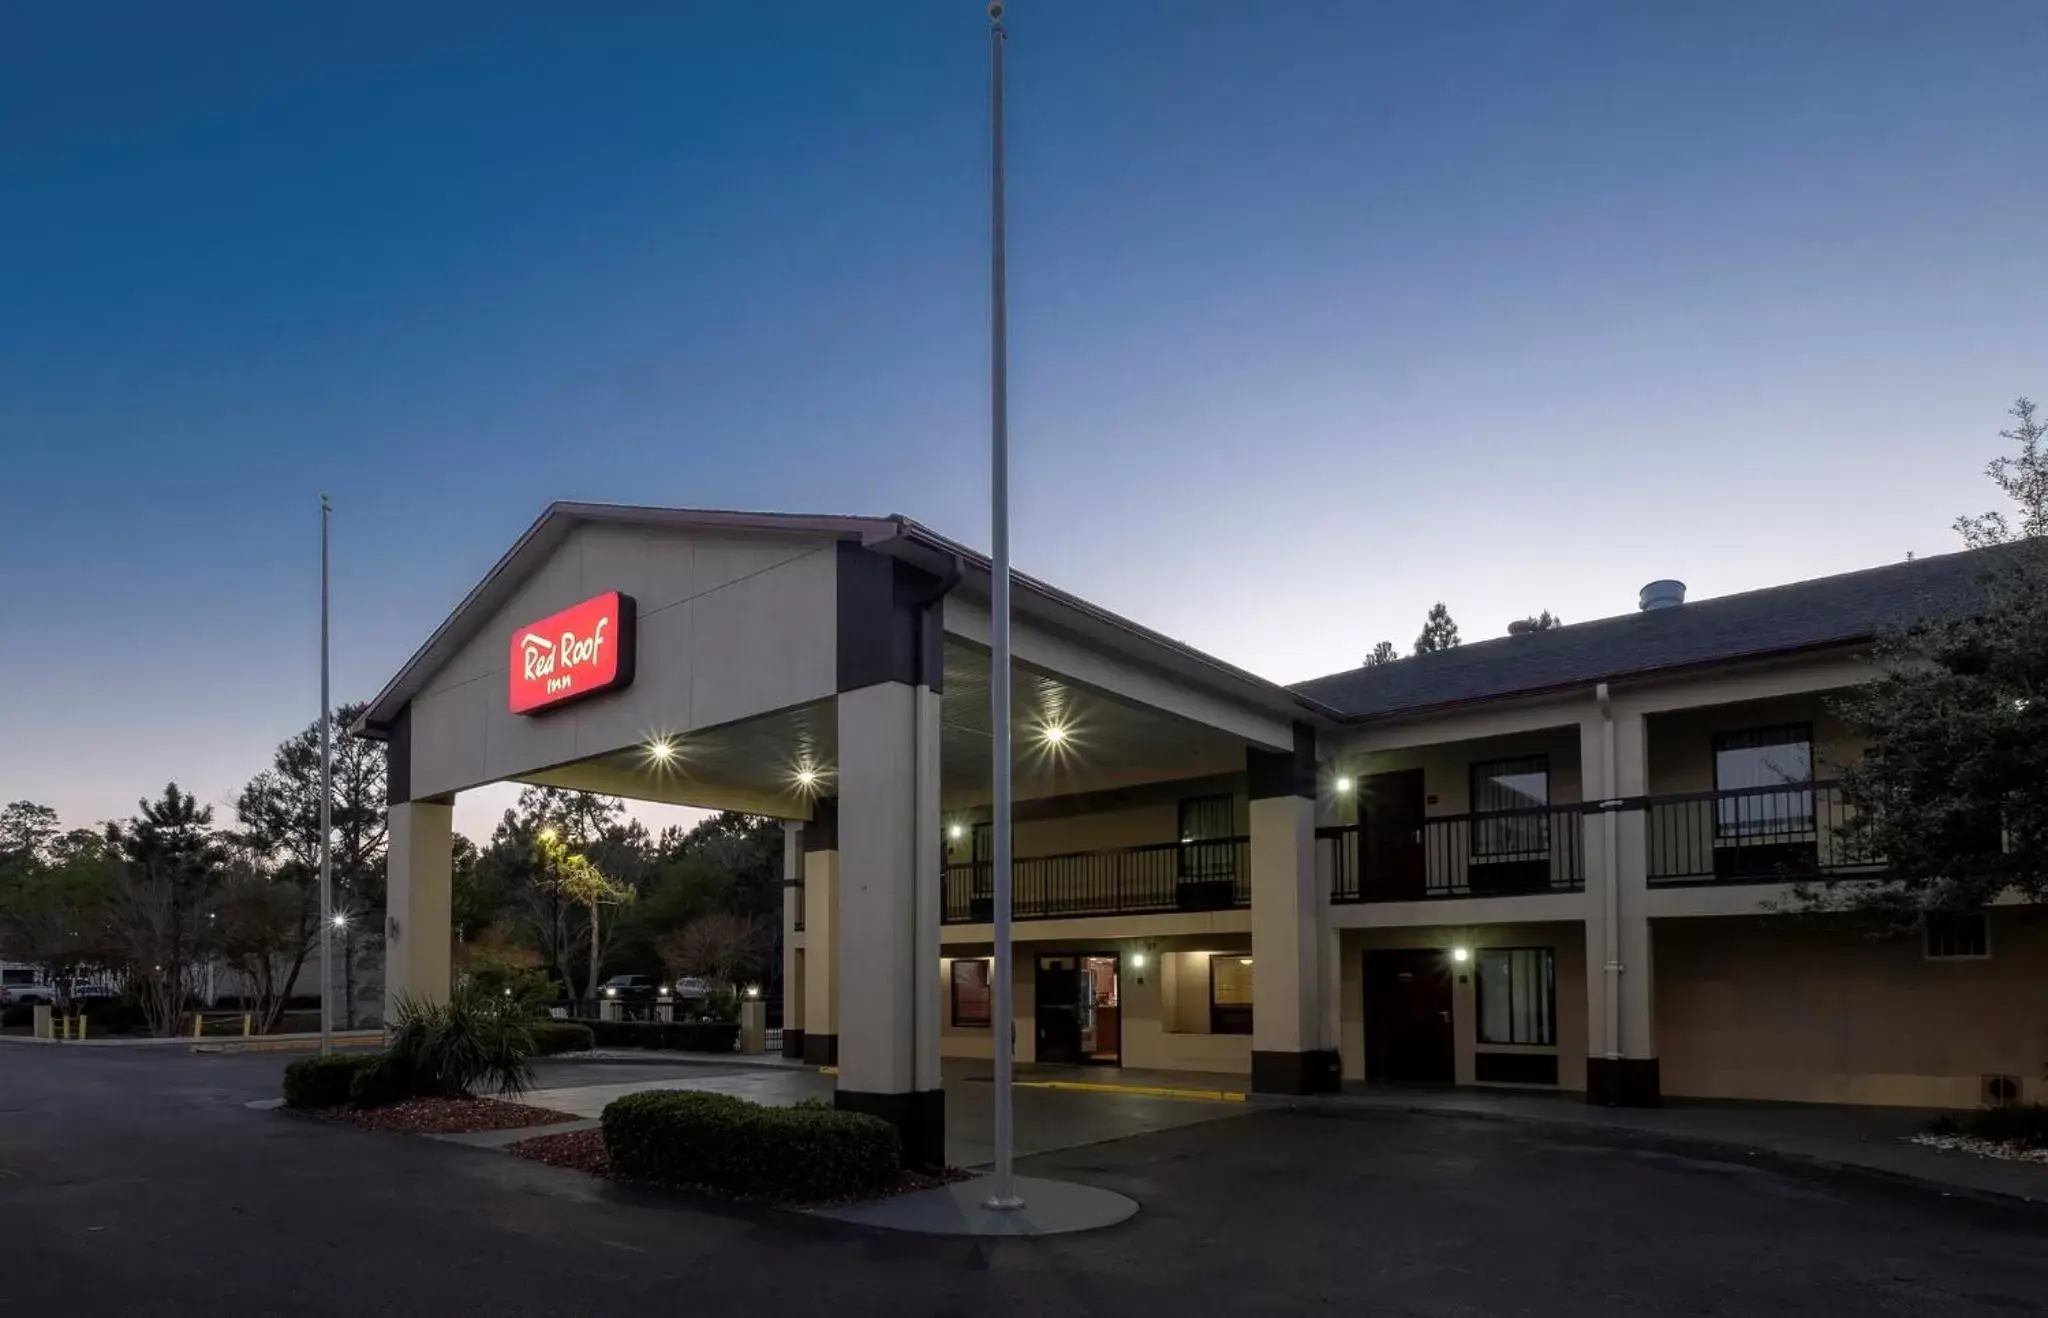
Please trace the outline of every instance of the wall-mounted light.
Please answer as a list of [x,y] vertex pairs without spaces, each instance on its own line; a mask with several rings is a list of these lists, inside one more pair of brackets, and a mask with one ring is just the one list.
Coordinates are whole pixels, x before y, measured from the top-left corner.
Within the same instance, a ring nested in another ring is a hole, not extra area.
[[951,839],[956,840],[962,839],[965,835],[966,831],[964,825],[956,822],[950,825],[948,829],[948,834]]
[[1243,956],[1238,959],[1241,966],[1249,966],[1253,964],[1253,958],[1249,956]]
[[816,770],[808,766],[804,766],[797,769],[794,776],[797,786],[802,789],[808,791],[816,786],[818,779],[818,774]]
[[1456,946],[1451,949],[1451,956],[1454,963],[1463,964],[1469,962],[1471,958],[1471,948],[1464,946]]
[[1065,744],[1069,732],[1063,723],[1047,722],[1041,726],[1039,733],[1040,739],[1046,747],[1056,749]]
[[1335,779],[1334,786],[1336,792],[1341,795],[1350,793],[1354,785],[1353,779],[1348,776],[1340,775]]
[[1142,952],[1134,952],[1131,956],[1131,964],[1134,969],[1143,969],[1146,963],[1146,955]]

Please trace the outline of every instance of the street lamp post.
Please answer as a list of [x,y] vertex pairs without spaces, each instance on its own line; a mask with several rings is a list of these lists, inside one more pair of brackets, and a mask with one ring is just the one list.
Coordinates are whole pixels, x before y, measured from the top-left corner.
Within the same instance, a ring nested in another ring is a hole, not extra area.
[[1013,1090],[1014,1015],[1012,997],[1011,570],[1009,540],[1009,452],[1007,422],[1006,262],[1003,133],[1004,0],[990,0],[991,266],[991,671],[994,990],[993,1003],[995,1022],[994,1185],[986,1206],[1009,1211],[1024,1207],[1015,1187],[1013,1144]]

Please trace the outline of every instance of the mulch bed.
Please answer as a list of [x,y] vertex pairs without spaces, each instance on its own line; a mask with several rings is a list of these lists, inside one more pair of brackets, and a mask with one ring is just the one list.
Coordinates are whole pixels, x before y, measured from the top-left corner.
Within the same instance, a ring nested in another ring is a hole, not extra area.
[[374,1130],[434,1134],[460,1134],[506,1130],[574,1121],[573,1115],[491,1098],[421,1098],[374,1109],[334,1108],[321,1110],[315,1114],[329,1120],[345,1120]]
[[[507,1150],[516,1156],[551,1166],[609,1179],[614,1177],[605,1148],[601,1128],[538,1136],[512,1144]],[[924,1190],[972,1178],[973,1173],[957,1168],[947,1168],[937,1173],[905,1170],[894,1187],[876,1198],[885,1198]],[[862,1202],[858,1199],[826,1199],[795,1201],[779,1201],[727,1195],[704,1186],[675,1187],[741,1203],[757,1203],[786,1208],[817,1208]]]
[[2048,1164],[2048,1146],[2030,1143],[1991,1140],[1972,1136],[1925,1133],[1909,1137],[1912,1142],[1946,1152],[1953,1152],[2001,1160]]

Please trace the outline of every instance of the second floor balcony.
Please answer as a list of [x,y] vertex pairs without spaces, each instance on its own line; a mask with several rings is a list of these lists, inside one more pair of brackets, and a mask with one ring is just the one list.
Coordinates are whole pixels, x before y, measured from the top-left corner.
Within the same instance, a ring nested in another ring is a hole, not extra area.
[[1575,891],[1585,886],[1582,808],[1576,804],[1529,809],[1473,813],[1317,829],[1317,864],[1328,872],[1333,902],[1397,901]]
[[[1017,921],[1086,916],[1191,912],[1244,908],[1250,906],[1249,838],[1236,837],[1209,841],[1151,844],[1112,849],[1015,858],[1012,865],[1012,914]],[[983,860],[946,865],[943,878],[944,924],[982,923],[992,919],[994,888],[993,865]]]

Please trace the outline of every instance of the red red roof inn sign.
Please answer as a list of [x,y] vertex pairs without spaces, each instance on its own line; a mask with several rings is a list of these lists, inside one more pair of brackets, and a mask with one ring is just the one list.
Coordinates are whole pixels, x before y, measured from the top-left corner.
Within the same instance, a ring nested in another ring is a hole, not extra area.
[[634,676],[636,606],[631,596],[614,591],[593,597],[536,622],[515,629],[510,640],[509,671],[509,710],[516,714],[536,714],[580,698],[629,686]]

